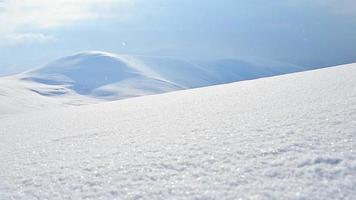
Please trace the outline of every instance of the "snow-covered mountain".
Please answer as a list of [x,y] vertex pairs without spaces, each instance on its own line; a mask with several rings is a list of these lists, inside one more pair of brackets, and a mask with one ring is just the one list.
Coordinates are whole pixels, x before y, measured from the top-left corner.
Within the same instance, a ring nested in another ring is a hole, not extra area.
[[[117,99],[171,91],[182,89],[182,87],[165,79],[148,67],[140,63],[135,59],[128,56],[121,56],[109,53],[99,52],[85,52],[57,60],[37,69],[26,72],[22,75],[22,79],[37,82],[48,85],[62,85],[72,90],[81,95],[89,95],[93,97],[108,97]],[[57,92],[50,95],[59,95]]]
[[[17,112],[17,110],[29,110],[38,109],[42,107],[54,107],[66,105],[79,105],[110,100],[115,100],[127,98],[194,88],[270,76],[305,70],[296,66],[284,64],[260,64],[233,59],[219,60],[204,62],[194,62],[181,59],[166,57],[158,57],[123,55],[119,55],[111,53],[95,51],[91,51],[77,54],[59,59],[41,67],[13,76],[0,78],[0,92],[8,94],[0,96],[1,107],[0,108],[0,113],[6,113]],[[35,102],[31,101],[36,98]],[[6,106],[9,102],[10,106]]]
[[[356,88],[356,64],[222,85],[122,100],[91,105],[0,116],[0,199],[173,199],[352,199],[356,198]],[[133,77],[142,76],[139,70],[123,65],[127,73],[125,77]],[[68,77],[75,78],[76,73],[69,71]],[[111,83],[112,77],[108,77],[105,83]],[[66,80],[61,77],[57,81]],[[9,94],[2,92],[2,96]],[[69,81],[64,83],[73,84]]]

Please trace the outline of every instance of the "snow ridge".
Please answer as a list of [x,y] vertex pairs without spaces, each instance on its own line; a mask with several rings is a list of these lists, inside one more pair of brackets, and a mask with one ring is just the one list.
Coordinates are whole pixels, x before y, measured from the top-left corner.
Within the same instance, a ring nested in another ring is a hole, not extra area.
[[[16,85],[18,92],[10,92],[12,96],[4,96],[0,97],[3,102],[18,98],[17,105],[23,110],[34,110],[30,108],[40,109],[42,104],[51,105],[51,107],[74,105],[85,105],[89,103],[116,100],[127,98],[170,92],[174,91],[208,86],[282,74],[304,70],[305,69],[290,65],[273,64],[274,68],[267,64],[261,65],[250,62],[245,62],[235,59],[223,60],[208,62],[196,62],[167,57],[133,56],[135,55],[119,55],[111,53],[98,51],[88,51],[79,53],[53,61],[39,68],[31,70],[25,72],[14,76],[1,78],[0,82],[5,83],[0,85],[0,91],[12,90],[6,86]],[[17,112],[20,109],[10,110],[11,104],[6,110],[0,107],[0,114]],[[26,103],[24,94],[31,96],[31,99],[41,99],[37,103],[30,100]],[[70,103],[74,100],[76,103]]]

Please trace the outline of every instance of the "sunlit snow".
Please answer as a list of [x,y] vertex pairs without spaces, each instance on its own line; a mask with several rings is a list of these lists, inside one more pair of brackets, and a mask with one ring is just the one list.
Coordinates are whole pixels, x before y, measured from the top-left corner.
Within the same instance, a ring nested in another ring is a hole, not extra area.
[[[202,88],[174,92],[77,107],[55,108],[10,115],[0,115],[0,199],[175,199],[355,199],[356,195],[356,87],[356,64],[351,64],[318,70]],[[0,94],[2,99],[11,93],[2,89]],[[17,107],[9,102],[1,101],[3,110],[8,105]]]

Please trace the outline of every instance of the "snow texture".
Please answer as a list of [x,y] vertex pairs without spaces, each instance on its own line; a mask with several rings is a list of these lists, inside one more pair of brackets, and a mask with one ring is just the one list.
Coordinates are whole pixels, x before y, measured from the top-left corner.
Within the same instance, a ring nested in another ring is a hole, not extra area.
[[10,115],[0,115],[0,200],[15,199],[23,200],[40,199],[350,199],[356,199],[356,63],[337,67],[209,87],[181,91],[77,107],[71,107]]

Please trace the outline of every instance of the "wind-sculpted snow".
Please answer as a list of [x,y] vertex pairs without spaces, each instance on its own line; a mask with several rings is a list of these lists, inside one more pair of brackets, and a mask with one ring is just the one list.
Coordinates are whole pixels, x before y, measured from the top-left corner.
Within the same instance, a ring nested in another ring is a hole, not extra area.
[[0,96],[0,114],[4,114],[15,113],[40,109],[87,104],[162,93],[214,85],[281,74],[305,70],[305,69],[291,65],[276,63],[269,64],[265,60],[263,66],[259,63],[241,61],[235,59],[204,62],[195,62],[167,57],[158,57],[123,55],[118,55],[104,52],[93,51],[89,52],[85,52],[62,58],[36,69],[25,72],[14,76],[0,78],[0,92],[7,91],[5,95]]
[[127,98],[170,92],[184,89],[188,89],[263,77],[305,70],[305,69],[291,65],[278,63],[270,63],[263,61],[263,65],[257,62],[246,62],[234,59],[205,62],[195,62],[166,57],[159,57],[120,55],[103,52],[94,51],[80,53],[67,57],[61,58],[39,68],[16,75],[7,77],[0,78],[0,92],[4,93],[0,98],[0,115],[5,114],[32,111],[45,108],[66,107],[76,105],[83,105],[105,101],[109,101]]
[[[60,59],[46,65],[38,69],[27,72],[22,75],[24,80],[29,80],[49,85],[62,85],[72,90],[81,95],[88,95],[96,97],[103,96],[98,94],[106,93],[103,95],[118,99],[126,97],[126,95],[122,96],[118,93],[108,93],[108,91],[100,93],[100,88],[110,85],[116,85],[121,86],[123,82],[131,82],[132,84],[125,88],[116,87],[120,90],[127,90],[132,89],[128,96],[142,96],[146,91],[155,90],[159,93],[167,92],[182,89],[181,87],[164,79],[147,67],[136,62],[134,63],[128,58],[120,57],[117,55],[100,52],[89,52],[87,53],[82,53]],[[139,88],[144,88],[147,90],[139,90]],[[155,83],[151,85],[148,83]]]
[[[157,57],[122,55],[118,55],[110,53],[93,51],[94,52],[85,52],[62,58],[36,69],[25,72],[16,76],[0,78],[0,82],[7,82],[7,85],[14,85],[21,86],[16,93],[12,92],[10,96],[3,96],[4,101],[10,101],[15,98],[21,99],[23,94],[34,93],[31,96],[41,95],[45,102],[40,101],[33,105],[32,97],[29,101],[18,102],[16,110],[26,110],[31,107],[36,108],[40,108],[37,104],[47,104],[49,100],[55,106],[65,106],[67,102],[72,102],[67,98],[70,93],[69,99],[73,98],[77,99],[79,105],[86,104],[89,102],[106,101],[170,92],[180,90],[214,85],[281,74],[305,70],[295,66],[284,64],[280,66],[282,64],[263,65],[240,61],[235,59],[206,62],[195,62],[166,57]],[[0,114],[17,112],[10,109],[11,105],[4,104],[0,109]],[[10,90],[12,89],[0,84],[0,90]],[[59,102],[58,98],[64,100]]]
[[47,111],[0,116],[0,199],[17,199],[21,200],[42,199],[301,199],[346,199],[351,200],[356,198],[356,88],[356,64],[338,67],[223,85],[142,97],[106,103]]

